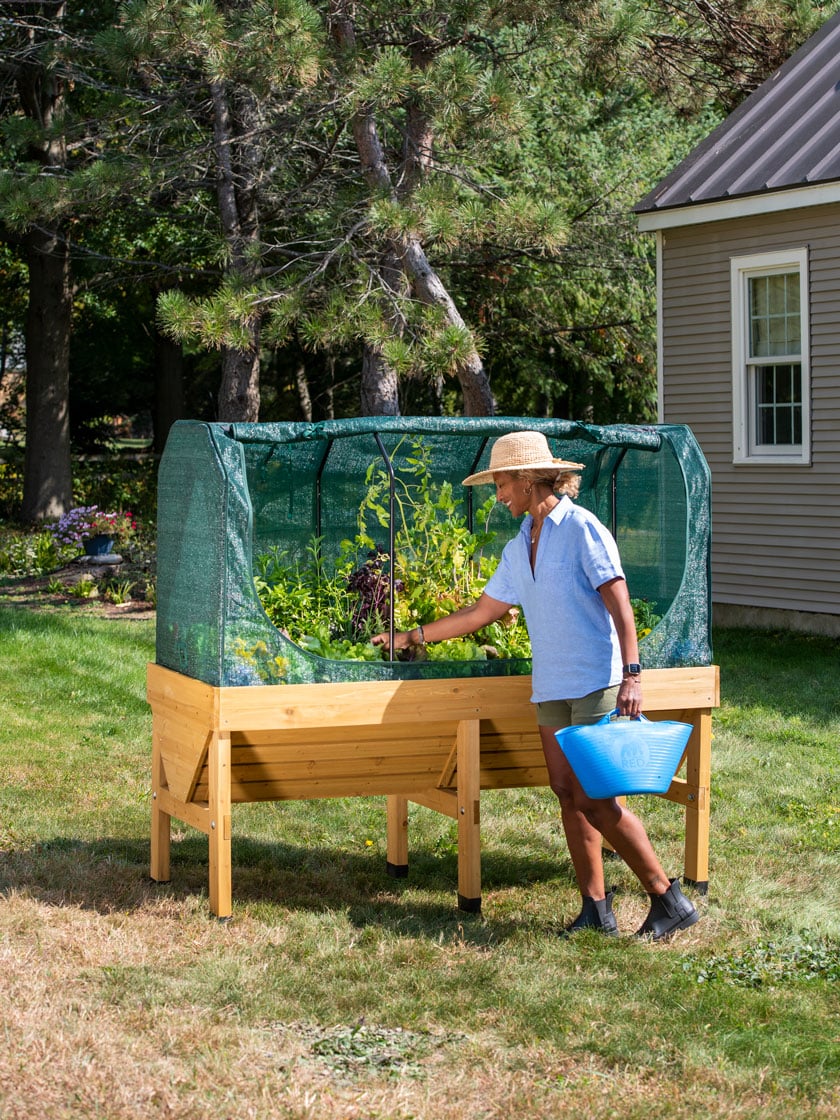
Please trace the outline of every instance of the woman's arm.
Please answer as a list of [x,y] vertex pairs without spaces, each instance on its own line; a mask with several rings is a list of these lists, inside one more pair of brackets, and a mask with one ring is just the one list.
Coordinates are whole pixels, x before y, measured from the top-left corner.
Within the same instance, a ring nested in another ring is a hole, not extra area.
[[[476,602],[448,615],[423,625],[421,635],[419,627],[409,631],[395,633],[394,642],[395,649],[403,649],[426,642],[441,641],[473,633],[487,625],[500,619],[511,609],[511,604],[504,603],[483,593]],[[374,645],[383,645],[387,648],[389,644],[389,633],[385,631],[376,635],[371,639]]]
[[[616,627],[623,665],[638,663],[639,657],[635,619],[626,582],[623,578],[618,577],[597,588]],[[640,677],[625,674],[618,692],[617,705],[622,715],[635,716],[640,715],[642,708],[642,696]]]

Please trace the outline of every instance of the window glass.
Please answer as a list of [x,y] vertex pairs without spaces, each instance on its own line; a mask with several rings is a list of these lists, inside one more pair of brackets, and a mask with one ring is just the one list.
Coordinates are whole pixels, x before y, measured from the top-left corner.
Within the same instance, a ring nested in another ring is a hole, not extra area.
[[756,392],[756,421],[757,443],[763,445],[794,445],[802,442],[801,366],[797,364],[755,366],[754,373]]
[[749,287],[751,358],[795,355],[799,353],[801,347],[799,280],[798,273],[775,274],[749,277]]

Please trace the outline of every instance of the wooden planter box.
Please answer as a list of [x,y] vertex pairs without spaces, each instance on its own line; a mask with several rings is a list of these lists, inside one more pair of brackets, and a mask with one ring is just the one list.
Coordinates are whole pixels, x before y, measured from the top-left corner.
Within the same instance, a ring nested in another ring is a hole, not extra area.
[[[529,676],[250,687],[215,687],[151,663],[148,668],[148,698],[153,714],[151,878],[168,882],[172,816],[206,833],[209,840],[209,897],[212,913],[224,919],[232,910],[232,804],[259,801],[383,795],[387,798],[387,871],[403,877],[408,869],[408,802],[416,802],[458,821],[458,905],[467,912],[481,909],[480,796],[482,790],[548,785],[548,778],[530,699],[531,683]],[[646,670],[643,677],[645,713],[651,719],[677,719],[694,725],[679,775],[663,797],[684,807],[685,824],[684,878],[704,891],[708,884],[709,802],[712,709],[720,703],[717,666]]]

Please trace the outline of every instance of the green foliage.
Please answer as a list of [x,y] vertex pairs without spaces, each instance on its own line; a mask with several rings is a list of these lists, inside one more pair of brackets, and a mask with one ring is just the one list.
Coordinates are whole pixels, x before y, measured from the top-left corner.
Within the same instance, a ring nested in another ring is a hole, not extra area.
[[123,579],[112,577],[102,581],[102,590],[104,598],[116,605],[124,604],[131,601],[132,595],[131,593],[134,585],[133,581],[129,579]]
[[[746,988],[773,987],[794,982],[807,982],[817,980],[840,981],[840,942],[825,939],[807,940],[796,938],[786,944],[770,941],[761,941],[740,951],[712,956],[696,971],[697,983],[721,982]],[[694,971],[694,965],[686,962],[686,971]]]
[[58,544],[51,533],[43,530],[28,532],[6,527],[0,534],[0,573],[13,577],[38,576],[54,570],[77,554],[79,550],[74,546],[65,547]]
[[[256,586],[268,617],[304,649],[332,659],[380,659],[384,651],[369,644],[369,638],[389,625],[387,556],[376,542],[388,526],[389,475],[374,462],[366,473],[367,490],[358,510],[358,532],[352,541],[346,540],[334,566],[325,565],[318,540],[311,542],[308,563],[289,565],[278,551],[257,558]],[[496,535],[481,528],[470,530],[465,513],[449,482],[437,483],[432,479],[428,451],[417,439],[396,476],[397,531],[395,537],[394,573],[396,592],[393,618],[397,629],[407,630],[475,601],[497,563],[484,552]],[[443,659],[483,659],[488,656],[530,657],[526,628],[517,611],[509,618],[486,628],[472,638],[457,639],[429,649],[428,656]],[[476,525],[485,525],[495,501],[492,497],[475,513]]]
[[99,593],[99,589],[97,581],[90,575],[85,575],[76,582],[67,586],[67,592],[71,597],[83,600],[87,600],[98,597]]
[[[374,461],[364,476],[367,488],[357,514],[358,530],[353,540],[345,540],[335,566],[324,563],[320,539],[310,542],[307,562],[291,564],[280,549],[257,557],[255,582],[262,604],[271,621],[302,648],[328,659],[375,660],[386,655],[368,641],[372,635],[388,628],[390,618],[388,557],[379,541],[389,525],[390,476]],[[395,505],[396,523],[394,563],[395,592],[394,619],[395,629],[405,632],[474,603],[499,562],[486,551],[497,535],[486,528],[496,500],[492,495],[475,512],[473,530],[450,482],[437,483],[432,479],[429,450],[416,438],[395,477]],[[481,629],[476,634],[431,644],[424,650],[410,649],[403,656],[443,660],[484,660],[488,658],[530,658],[531,652],[525,621],[516,607],[501,620]],[[640,636],[653,628],[660,618],[647,600],[632,600]],[[254,661],[255,651],[243,648],[247,660]]]
[[650,633],[661,620],[662,616],[655,612],[655,605],[648,600],[643,598],[631,599],[631,605],[633,609],[636,624],[637,634],[640,639]]

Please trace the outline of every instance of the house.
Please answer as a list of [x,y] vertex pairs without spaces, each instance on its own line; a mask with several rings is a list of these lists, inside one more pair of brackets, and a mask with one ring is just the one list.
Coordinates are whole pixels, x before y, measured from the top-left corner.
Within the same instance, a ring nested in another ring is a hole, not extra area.
[[840,13],[832,18],[635,207],[640,230],[655,233],[657,243],[659,420],[690,425],[711,467],[713,499],[712,580],[715,621],[725,624],[775,626],[840,636]]

